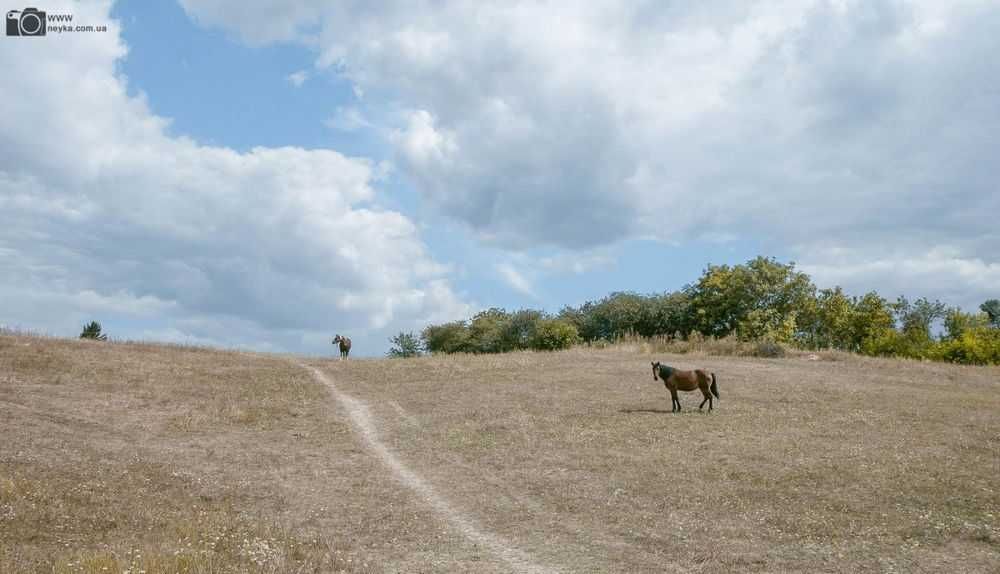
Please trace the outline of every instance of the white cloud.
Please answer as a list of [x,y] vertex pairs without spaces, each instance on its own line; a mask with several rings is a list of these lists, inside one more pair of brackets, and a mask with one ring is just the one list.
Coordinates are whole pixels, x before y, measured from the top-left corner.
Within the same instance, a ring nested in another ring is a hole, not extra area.
[[538,260],[538,266],[549,272],[556,273],[570,273],[578,275],[592,271],[609,267],[614,264],[614,258],[607,252],[596,252],[564,251],[558,255],[542,257]]
[[435,117],[426,110],[417,110],[408,114],[408,120],[406,128],[393,133],[391,139],[398,145],[401,152],[410,165],[418,165],[430,171],[438,167],[447,167],[451,159],[458,151],[454,134],[437,129]]
[[[115,65],[127,51],[115,28],[106,34],[65,34],[34,42],[6,42],[0,54],[0,68],[19,81],[7,83],[0,99],[0,265],[0,292],[5,303],[3,321],[71,335],[83,319],[113,317],[120,327],[104,323],[123,337],[155,332],[198,341],[226,341],[259,348],[300,348],[304,334],[336,329],[383,348],[387,331],[422,320],[463,317],[472,309],[449,286],[448,269],[432,259],[409,217],[379,207],[375,184],[389,168],[332,151],[295,148],[255,148],[245,153],[167,135],[168,121],[153,114],[142,98],[129,97]],[[73,12],[80,20],[109,22],[109,3],[69,4],[47,4],[48,10]]]
[[353,132],[365,128],[374,127],[365,117],[362,111],[355,107],[351,106],[348,107],[338,106],[333,115],[324,122],[327,127],[340,131],[349,132]]
[[309,73],[305,70],[299,70],[292,73],[287,76],[287,80],[296,88],[301,87],[309,77]]
[[[995,55],[1000,49],[1000,6],[996,2],[866,1],[635,3],[615,1],[478,4],[461,2],[296,4],[287,11],[259,2],[240,19],[227,18],[228,11],[246,4],[229,0],[184,0],[185,8],[200,21],[231,28],[252,41],[297,40],[316,49],[318,66],[332,66],[367,94],[394,94],[384,108],[411,110],[390,131],[398,165],[434,207],[474,229],[484,241],[517,250],[541,244],[584,250],[630,237],[655,237],[678,245],[689,239],[734,242],[750,237],[767,248],[803,254],[800,262],[820,270],[826,261],[815,254],[831,246],[853,252],[863,262],[925,261],[924,254],[944,246],[954,251],[952,267],[981,260],[986,281],[1000,256],[1000,237],[994,230],[1000,203],[994,180],[1000,101],[995,92],[1000,73]],[[875,287],[890,285],[896,274],[930,280],[915,267],[898,266],[867,274]]]
[[499,263],[495,265],[495,269],[499,275],[509,287],[522,294],[534,298],[536,297],[535,293],[530,280],[519,271],[511,263]]
[[939,298],[947,303],[960,306],[968,310],[976,309],[983,301],[1000,295],[1000,263],[991,263],[978,258],[963,257],[957,248],[938,247],[921,254],[886,251],[878,254],[866,253],[853,249],[830,249],[813,254],[810,258],[812,262],[801,266],[821,286],[841,285],[857,295],[870,290],[877,284],[881,294],[891,299],[898,296]]

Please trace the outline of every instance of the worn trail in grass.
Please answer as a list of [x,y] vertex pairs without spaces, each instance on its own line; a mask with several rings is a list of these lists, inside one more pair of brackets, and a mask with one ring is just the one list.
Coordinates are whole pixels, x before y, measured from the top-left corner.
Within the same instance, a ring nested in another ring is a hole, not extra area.
[[378,456],[399,482],[416,493],[424,501],[431,506],[443,520],[471,541],[483,546],[518,572],[543,574],[556,571],[537,564],[523,552],[512,546],[510,542],[484,530],[472,517],[456,508],[420,475],[413,471],[380,439],[379,432],[371,416],[367,405],[338,389],[335,383],[318,368],[302,366],[311,371],[318,381],[328,387],[335,398],[345,409],[355,428],[367,447]]

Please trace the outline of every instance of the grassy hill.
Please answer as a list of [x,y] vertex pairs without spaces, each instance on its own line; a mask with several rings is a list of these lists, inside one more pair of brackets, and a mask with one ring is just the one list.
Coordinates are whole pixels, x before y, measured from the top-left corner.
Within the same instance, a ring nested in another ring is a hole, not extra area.
[[[1,335],[0,348],[0,572],[507,572],[529,563],[542,572],[717,572],[998,571],[1000,561],[1000,370],[836,355],[823,360],[650,355],[636,348],[347,362],[143,344],[116,344]],[[669,397],[648,368],[652,358],[684,368],[697,366],[716,371],[722,398],[712,416],[697,412],[697,394],[682,394],[685,412],[671,415]],[[315,377],[307,366],[319,368],[336,390]]]

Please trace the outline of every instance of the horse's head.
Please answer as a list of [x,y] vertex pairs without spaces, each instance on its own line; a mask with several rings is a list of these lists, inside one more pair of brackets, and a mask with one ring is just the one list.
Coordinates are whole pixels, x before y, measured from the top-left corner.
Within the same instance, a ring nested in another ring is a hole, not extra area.
[[658,372],[660,367],[660,363],[658,362],[651,362],[653,373],[654,380],[659,380],[658,377]]
[[332,342],[332,344],[336,344],[341,342],[342,340],[342,338],[338,333],[334,338]]

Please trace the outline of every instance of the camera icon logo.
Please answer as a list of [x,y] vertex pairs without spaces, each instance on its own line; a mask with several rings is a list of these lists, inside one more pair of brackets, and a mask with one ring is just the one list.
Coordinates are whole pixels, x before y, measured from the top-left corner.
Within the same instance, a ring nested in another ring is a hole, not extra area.
[[37,8],[25,8],[23,11],[11,10],[6,15],[6,36],[46,36],[46,12],[38,10]]

